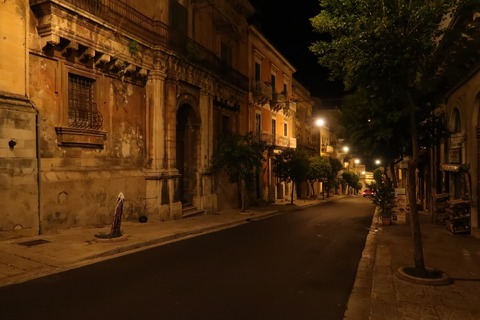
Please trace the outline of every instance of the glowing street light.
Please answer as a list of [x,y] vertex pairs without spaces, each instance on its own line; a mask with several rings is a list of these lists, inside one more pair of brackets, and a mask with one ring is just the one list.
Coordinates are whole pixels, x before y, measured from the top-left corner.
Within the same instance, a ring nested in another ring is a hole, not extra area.
[[380,165],[381,163],[382,162],[378,159],[376,159],[375,162],[376,165]]
[[360,162],[360,159],[355,159],[354,162],[357,166]]
[[316,119],[315,124],[317,127],[321,127],[325,124],[325,120],[321,118],[317,118],[319,119]]
[[319,128],[318,135],[319,150],[319,154],[322,155],[322,142],[321,129],[325,124],[325,120],[321,118],[317,118],[315,121],[315,126]]
[[344,153],[348,153],[349,149],[349,147],[348,146],[344,146],[343,149]]

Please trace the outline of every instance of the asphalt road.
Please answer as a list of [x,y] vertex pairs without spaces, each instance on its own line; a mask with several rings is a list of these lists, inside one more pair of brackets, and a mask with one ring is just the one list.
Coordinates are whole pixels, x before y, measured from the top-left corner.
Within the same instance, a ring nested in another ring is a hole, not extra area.
[[348,197],[317,206],[282,214],[224,230],[183,240],[23,283],[0,288],[0,319],[169,319],[226,319],[263,319],[324,319],[331,320],[342,319],[353,283],[374,210],[374,205],[367,199],[360,197]]

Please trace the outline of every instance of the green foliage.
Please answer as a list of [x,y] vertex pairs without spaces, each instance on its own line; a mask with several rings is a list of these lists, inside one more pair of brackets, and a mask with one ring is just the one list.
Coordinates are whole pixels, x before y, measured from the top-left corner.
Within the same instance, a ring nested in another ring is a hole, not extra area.
[[128,44],[128,48],[131,55],[134,56],[137,54],[138,50],[138,42],[134,40],[130,40]]
[[229,182],[234,183],[244,182],[247,187],[251,186],[254,180],[254,170],[259,167],[265,159],[263,153],[266,149],[266,143],[255,138],[251,132],[246,135],[232,134],[223,136],[218,142],[214,153],[212,157],[212,171],[217,172],[225,168],[229,178]]
[[295,185],[299,186],[301,182],[307,181],[309,176],[310,168],[310,159],[309,155],[307,151],[301,148],[288,148],[283,151],[279,154],[275,155],[273,159],[273,171],[277,178],[278,178],[282,181],[292,181],[293,183],[292,191],[291,196],[291,203],[293,203],[293,194]]
[[324,179],[328,179],[328,178],[332,173],[332,167],[331,165],[328,157],[319,156],[315,156],[310,158],[310,168],[308,172],[308,180],[313,181],[319,181]]
[[383,171],[380,169],[375,169],[373,173],[373,177],[376,184],[378,185],[382,183],[383,179]]
[[355,146],[357,150],[362,150],[362,155],[369,157],[381,156],[387,164],[388,163],[405,155],[410,153],[411,146],[410,135],[408,124],[409,119],[408,115],[397,100],[392,101],[383,99],[373,99],[364,88],[358,88],[357,90],[347,95],[344,99],[340,121],[341,125],[345,128],[345,137],[351,145]]
[[346,184],[357,191],[361,188],[361,184],[359,182],[359,176],[353,172],[347,171],[345,172],[343,172],[342,177]]
[[376,191],[376,193],[373,199],[373,203],[379,207],[381,216],[389,218],[392,215],[395,204],[395,191],[393,187],[392,181],[378,169],[374,171],[374,177],[375,183],[371,185],[372,189]]
[[311,45],[310,50],[319,56],[319,63],[331,70],[332,78],[343,79],[347,89],[354,88],[364,83],[369,83],[375,88],[386,88],[395,93],[395,87],[417,87],[419,82],[424,80],[423,76],[430,65],[438,47],[438,39],[444,36],[446,29],[439,27],[457,8],[461,4],[467,1],[455,0],[423,1],[419,0],[409,1],[405,0],[395,1],[361,0],[355,1],[320,0],[321,12],[310,20],[315,30],[320,33],[328,33],[332,39],[318,41]]
[[[409,181],[408,202],[415,203],[416,180],[414,178],[420,159],[420,153],[423,149],[421,143],[425,144],[430,143],[428,132],[438,133],[435,121],[428,123],[432,108],[440,103],[445,92],[445,78],[450,78],[456,68],[451,66],[465,66],[465,58],[476,54],[478,38],[466,36],[476,28],[470,28],[473,8],[478,9],[479,0],[437,0],[433,1],[411,0],[380,1],[375,0],[318,0],[322,11],[310,21],[318,33],[329,34],[331,39],[318,41],[311,45],[310,50],[318,56],[319,63],[330,70],[330,78],[342,80],[346,89],[350,92],[365,90],[365,102],[374,106],[376,111],[383,112],[386,118],[378,117],[378,112],[368,112],[368,117],[381,120],[375,128],[384,138],[397,133],[389,127],[399,128],[403,132],[402,125],[410,133],[411,144],[400,144],[398,153],[411,154],[408,167]],[[420,231],[416,206],[411,206],[415,267],[425,272]],[[382,214],[390,214],[392,207],[393,188],[390,181],[386,179],[378,183],[376,202],[380,207]],[[472,5],[468,14],[461,16],[465,8]],[[458,77],[452,77],[454,83],[458,83]],[[364,112],[362,108],[357,107],[358,113]],[[449,18],[456,23],[451,24]],[[459,24],[458,19],[464,20]]]
[[468,56],[472,56],[473,49],[479,47],[472,44],[468,45],[469,36],[460,36],[472,32],[471,24],[462,24],[457,28],[444,28],[451,17],[464,10],[479,0],[398,1],[358,0],[354,1],[320,0],[321,12],[310,20],[315,30],[320,33],[330,35],[330,39],[317,41],[310,46],[310,50],[318,56],[319,63],[330,70],[331,79],[341,79],[349,93],[345,100],[341,123],[345,128],[347,139],[361,150],[370,150],[368,155],[379,154],[389,163],[406,155],[413,155],[421,147],[428,147],[435,143],[442,134],[443,126],[439,118],[432,115],[432,109],[440,98],[438,92],[443,92],[444,78],[449,76],[458,79],[451,70],[460,69],[451,66],[459,65],[464,66]]
[[330,157],[328,159],[330,163],[332,169],[331,172],[331,177],[336,178],[337,175],[339,171],[343,170],[343,166],[339,159]]
[[278,178],[283,181],[294,181],[295,183],[299,183],[307,180],[309,175],[310,167],[310,161],[308,153],[304,150],[299,148],[295,149],[289,148],[274,156],[273,161],[273,171]]

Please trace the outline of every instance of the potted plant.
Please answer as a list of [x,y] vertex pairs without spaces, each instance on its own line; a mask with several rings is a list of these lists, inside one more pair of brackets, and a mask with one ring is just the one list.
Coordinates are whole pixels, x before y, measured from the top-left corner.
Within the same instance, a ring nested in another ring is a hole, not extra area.
[[382,220],[382,224],[386,225],[390,225],[392,221],[393,209],[395,205],[395,191],[391,181],[386,175],[382,174],[379,178],[375,178],[376,182],[375,184],[376,190],[375,196],[373,198],[373,203],[377,205],[378,209],[378,213]]

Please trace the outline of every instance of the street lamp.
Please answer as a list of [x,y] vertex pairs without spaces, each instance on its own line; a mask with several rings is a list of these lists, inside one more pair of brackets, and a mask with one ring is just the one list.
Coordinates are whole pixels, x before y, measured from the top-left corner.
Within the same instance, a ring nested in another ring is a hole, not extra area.
[[315,126],[319,128],[318,136],[319,138],[319,154],[321,157],[322,153],[321,129],[324,125],[325,124],[325,120],[321,118],[317,118],[315,121]]
[[[317,118],[315,121],[315,125],[318,129],[318,141],[319,151],[319,155],[322,156],[322,141],[321,132],[322,128],[325,124],[325,120],[321,118]],[[319,192],[321,189],[322,194],[322,198],[325,198],[324,191],[325,190],[323,181],[322,181],[318,183]]]
[[324,125],[325,121],[323,119],[319,118],[317,120],[316,118],[315,125],[318,127],[322,127]]
[[345,154],[344,161],[344,165],[345,169],[347,169],[348,172],[349,170],[349,165],[350,159],[349,161],[348,154],[349,148],[348,146],[344,146],[342,149]]

